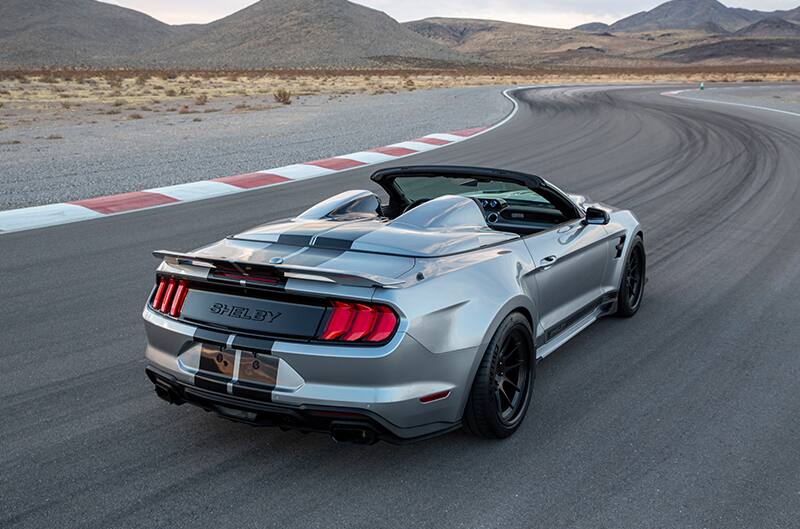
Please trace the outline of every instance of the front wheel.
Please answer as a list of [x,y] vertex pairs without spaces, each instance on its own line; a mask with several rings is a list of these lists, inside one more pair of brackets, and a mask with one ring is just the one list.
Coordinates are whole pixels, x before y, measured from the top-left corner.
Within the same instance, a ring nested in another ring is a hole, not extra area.
[[618,295],[617,308],[616,315],[622,317],[631,317],[638,311],[642,301],[646,279],[646,258],[642,237],[637,235],[633,242],[623,271],[621,283]]
[[510,436],[517,430],[525,416],[530,402],[534,379],[535,352],[533,345],[531,326],[521,313],[513,313],[503,321],[491,341],[478,369],[464,414],[464,425],[467,430],[480,437],[500,439]]

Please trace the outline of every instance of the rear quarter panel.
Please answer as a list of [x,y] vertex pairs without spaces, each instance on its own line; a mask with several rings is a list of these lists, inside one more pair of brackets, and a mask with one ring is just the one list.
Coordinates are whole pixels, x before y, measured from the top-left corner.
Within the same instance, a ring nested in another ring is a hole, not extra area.
[[[445,258],[431,259],[418,259],[415,267],[407,277],[413,283],[405,289],[377,289],[373,300],[391,304],[398,308],[407,322],[407,333],[432,355],[455,352],[464,355],[459,367],[466,391],[459,393],[463,396],[462,409],[478,365],[489,342],[504,318],[514,310],[521,310],[531,321],[533,330],[536,324],[535,292],[528,290],[533,282],[525,281],[524,277],[532,272],[533,266],[530,254],[521,239],[496,247]],[[423,369],[424,366],[413,365],[407,369]],[[423,279],[416,279],[421,272]]]

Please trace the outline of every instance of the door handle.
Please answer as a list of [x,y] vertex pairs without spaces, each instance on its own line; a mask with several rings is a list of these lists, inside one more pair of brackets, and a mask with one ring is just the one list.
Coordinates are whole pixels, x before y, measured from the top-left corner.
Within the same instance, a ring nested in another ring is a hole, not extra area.
[[558,258],[554,255],[550,255],[542,259],[540,262],[539,270],[546,270],[550,268],[554,264],[555,264]]

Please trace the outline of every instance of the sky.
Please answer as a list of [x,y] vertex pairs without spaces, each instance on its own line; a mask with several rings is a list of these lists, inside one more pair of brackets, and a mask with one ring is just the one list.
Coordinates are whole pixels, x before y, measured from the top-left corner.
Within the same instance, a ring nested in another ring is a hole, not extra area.
[[[598,21],[609,23],[639,11],[648,10],[661,3],[657,0],[438,0],[434,2],[427,0],[356,0],[356,2],[385,12],[400,22],[435,16],[494,19],[542,26],[568,28],[587,22]],[[142,11],[169,24],[204,23],[226,16],[255,2],[255,0],[104,0],[108,2]],[[737,0],[723,3],[729,6],[763,10],[792,9],[800,5],[800,0]]]

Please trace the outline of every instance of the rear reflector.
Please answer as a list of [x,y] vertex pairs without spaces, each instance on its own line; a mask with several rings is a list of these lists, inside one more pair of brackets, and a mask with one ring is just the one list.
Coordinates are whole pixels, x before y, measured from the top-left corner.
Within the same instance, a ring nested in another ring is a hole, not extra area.
[[332,301],[333,309],[327,324],[319,337],[321,340],[351,342],[370,342],[375,343],[384,341],[391,337],[397,327],[398,319],[394,311],[387,306],[345,301]]
[[427,395],[419,398],[420,403],[427,403],[443,399],[449,396],[450,392],[449,390],[447,391],[442,391]]
[[158,285],[155,294],[151,303],[152,308],[162,313],[175,317],[180,316],[181,310],[189,290],[187,281],[171,278],[161,277],[158,281]]

